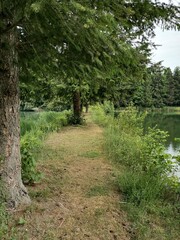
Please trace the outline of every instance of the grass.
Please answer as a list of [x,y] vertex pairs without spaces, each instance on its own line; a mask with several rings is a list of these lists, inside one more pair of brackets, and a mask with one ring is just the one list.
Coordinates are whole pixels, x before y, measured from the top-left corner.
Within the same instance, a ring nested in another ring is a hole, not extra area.
[[[46,112],[26,114],[21,114],[21,151],[22,169],[22,173],[23,181],[29,184],[33,184],[39,181],[43,176],[41,173],[43,168],[37,170],[36,163],[38,158],[39,162],[44,161],[48,158],[54,159],[55,158],[59,159],[61,155],[63,160],[63,150],[56,150],[45,149],[43,146],[43,142],[48,133],[54,131],[58,131],[64,126],[68,125],[68,116],[71,114],[67,111],[65,111],[60,113],[56,112]],[[13,221],[6,211],[2,203],[0,209],[0,239],[11,239],[15,240],[20,238],[16,238],[17,233],[15,228],[10,227],[13,229],[9,232],[9,226]],[[30,197],[38,202],[45,201],[54,193],[53,184],[48,187],[38,189],[37,186],[30,189]],[[59,171],[54,165],[52,170],[50,165],[48,170],[54,173],[53,183],[58,182],[59,186],[62,184],[62,180],[59,176]],[[17,221],[17,225],[25,225],[26,222],[22,220],[24,218],[20,217]],[[26,238],[26,233],[22,239],[28,239],[28,237]],[[49,180],[43,179],[45,184]],[[13,224],[16,225],[16,223]]]
[[151,239],[156,240],[169,240],[173,239],[174,240],[178,240],[179,238],[179,219],[178,215],[174,216],[174,208],[173,210],[171,205],[166,205],[160,201],[159,204],[156,200],[156,204],[146,206],[146,208],[144,205],[136,206],[131,203],[121,204],[121,208],[122,208],[126,211],[127,211],[129,219],[131,222],[131,224],[134,234],[132,239],[137,240]]
[[45,189],[36,190],[32,191],[34,190],[29,191],[30,198],[32,199],[36,199],[38,201],[42,201],[43,198],[43,201],[47,199],[50,195],[51,192],[49,188],[47,188]]
[[89,158],[95,159],[93,158],[96,158],[100,156],[100,153],[96,151],[88,151],[79,155],[82,157]]
[[166,112],[180,112],[180,107],[176,106],[177,107],[165,107],[162,109]]
[[[49,137],[38,158],[38,170],[44,172],[44,178],[41,183],[28,187],[34,203],[22,213],[17,213],[16,223],[9,225],[15,228],[11,234],[14,238],[6,234],[4,239],[40,239],[59,239],[60,235],[71,239],[88,234],[90,240],[100,236],[104,239],[110,239],[114,236],[110,234],[116,230],[117,239],[121,239],[121,231],[128,232],[121,229],[122,223],[128,224],[122,210],[123,208],[128,213],[128,217],[131,222],[131,239],[138,240],[177,240],[179,236],[179,216],[177,210],[177,200],[175,199],[174,188],[164,190],[164,185],[161,179],[156,178],[152,181],[152,176],[157,177],[155,173],[160,171],[157,168],[152,175],[143,174],[146,168],[152,168],[151,161],[156,156],[157,161],[162,160],[162,155],[159,159],[157,153],[161,151],[154,141],[153,150],[157,150],[151,156],[150,144],[157,135],[150,135],[146,138],[141,139],[141,132],[135,118],[130,119],[129,114],[125,121],[121,120],[121,126],[117,126],[111,117],[107,118],[112,120],[106,122],[105,146],[109,157],[115,163],[116,173],[113,174],[108,164],[102,161],[101,146],[96,147],[98,136],[98,128],[94,127],[74,128],[68,128],[59,135],[55,132]],[[117,191],[124,196],[119,203],[121,210],[116,209],[119,198]],[[88,233],[82,233],[82,235],[70,235],[73,234],[80,234],[81,231],[77,232],[77,229],[87,229]],[[114,215],[114,212],[118,213],[119,210],[121,214]],[[130,127],[133,127],[133,135]],[[114,177],[115,179],[116,190],[114,184]],[[19,220],[22,224],[18,224]],[[111,125],[109,129],[109,122]]]
[[108,191],[107,186],[99,185],[94,185],[96,186],[92,186],[88,191],[86,195],[89,197],[100,196],[104,196],[108,195]]
[[21,149],[22,171],[22,177],[23,181],[27,184],[32,184],[39,181],[42,177],[41,172],[39,172],[36,168],[36,163],[39,156],[39,149],[42,148],[42,143],[48,133],[55,131],[59,131],[62,127],[67,125],[68,123],[68,118],[71,112],[67,111],[63,111],[65,112],[46,112],[23,115],[21,119]]
[[148,240],[171,240],[169,239],[177,240],[179,236],[178,228],[180,224],[178,210],[180,206],[178,201],[180,192],[180,185],[177,179],[167,177],[173,166],[170,155],[165,154],[165,149],[164,144],[166,137],[165,133],[157,129],[150,129],[144,136],[142,124],[144,117],[137,114],[136,110],[132,107],[120,112],[120,114],[115,120],[112,113],[106,117],[106,111],[103,106],[98,105],[98,106],[94,108],[93,119],[99,124],[103,119],[103,124],[105,127],[105,139],[104,148],[108,157],[113,163],[119,173],[116,177],[116,184],[119,190],[120,194],[123,194],[124,198],[120,206],[127,211],[133,230],[132,239],[141,240],[147,239]]
[[49,111],[51,112],[45,112],[26,114],[22,114],[21,119],[21,136],[23,136],[28,132],[34,131],[34,135],[37,131],[41,131],[44,133],[52,132],[53,131],[57,131],[61,129],[62,127],[67,125],[68,123],[68,117],[70,116],[70,112],[69,111],[57,112],[53,112]]
[[102,208],[97,208],[94,213],[94,216],[98,218],[101,217],[103,217],[105,213],[105,210]]
[[6,211],[5,212],[5,207],[1,202],[0,211],[0,239],[1,239],[5,236],[7,235],[8,229],[8,223],[9,217]]
[[[44,177],[40,183],[35,183],[34,186],[27,186],[32,200],[32,205],[22,212],[16,212],[15,220],[11,224],[16,230],[16,240],[21,239],[59,239],[63,238],[74,239],[98,239],[100,235],[102,239],[113,239],[113,234],[117,234],[117,239],[121,239],[122,232],[126,232],[123,228],[121,222],[126,220],[119,214],[114,214],[119,197],[117,192],[110,186],[114,179],[111,166],[103,157],[101,144],[103,139],[101,129],[96,125],[91,123],[84,128],[76,127],[68,127],[59,133],[53,132],[45,141],[45,145],[40,149],[42,150],[38,157],[38,170],[44,173]],[[80,154],[85,154],[81,158]],[[96,160],[92,161],[93,157]]]

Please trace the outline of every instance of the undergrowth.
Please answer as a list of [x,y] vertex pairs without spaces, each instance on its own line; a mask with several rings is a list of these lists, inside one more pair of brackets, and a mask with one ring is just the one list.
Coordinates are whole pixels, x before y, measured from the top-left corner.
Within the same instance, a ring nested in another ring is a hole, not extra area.
[[0,202],[0,239],[4,239],[2,238],[7,234],[8,230],[8,215],[6,211],[5,212],[5,207],[2,202],[1,204]]
[[66,111],[62,112],[46,112],[36,113],[24,115],[21,118],[21,150],[22,172],[22,178],[24,183],[28,184],[32,184],[35,182],[39,181],[42,175],[36,168],[37,156],[38,152],[39,152],[42,145],[43,140],[49,132],[55,131],[59,131],[62,127],[68,124],[68,120],[70,113],[69,111]]
[[18,240],[15,237],[16,233],[16,229],[12,226],[11,227],[12,215],[7,211],[7,207],[3,200],[4,199],[0,199],[0,239],[5,240],[5,239],[12,240]]
[[156,240],[178,239],[179,235],[179,216],[180,184],[177,178],[174,174],[175,168],[173,158],[170,154],[166,154],[164,144],[166,140],[167,133],[155,128],[149,128],[148,132],[144,135],[143,128],[143,122],[146,114],[141,114],[132,106],[120,112],[118,116],[114,119],[113,106],[107,102],[105,105],[97,105],[92,110],[92,115],[95,122],[105,127],[105,140],[104,147],[109,159],[114,163],[119,172],[116,178],[116,183],[120,192],[124,197],[124,202],[121,207],[123,207],[127,212],[132,223],[133,233],[132,239],[151,239]]
[[[42,173],[39,172],[36,167],[38,154],[40,153],[43,141],[49,132],[61,130],[60,129],[64,126],[68,124],[68,119],[70,115],[70,111],[65,111],[63,112],[46,112],[36,113],[22,114],[21,119],[21,151],[22,173],[22,179],[25,184],[33,184],[41,179]],[[11,221],[11,217],[8,213],[5,206],[3,202],[0,201],[0,239],[9,239],[16,240],[16,229],[10,226]],[[18,225],[24,224],[23,219],[19,219]]]

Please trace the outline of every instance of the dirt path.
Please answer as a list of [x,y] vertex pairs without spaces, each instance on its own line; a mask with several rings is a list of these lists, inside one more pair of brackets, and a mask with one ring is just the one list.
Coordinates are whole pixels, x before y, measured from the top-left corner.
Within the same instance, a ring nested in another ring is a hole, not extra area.
[[40,169],[44,172],[45,179],[38,185],[29,189],[34,204],[24,212],[22,218],[25,223],[19,224],[18,239],[24,239],[43,240],[50,239],[54,240],[58,239],[69,240],[126,240],[130,239],[130,235],[125,213],[119,210],[119,206],[120,198],[113,184],[114,176],[112,167],[105,158],[102,151],[102,144],[103,138],[102,133],[102,129],[93,123],[88,123],[87,126],[79,127],[68,127],[64,129],[59,133],[54,133],[49,136],[45,143],[45,150],[41,157]]

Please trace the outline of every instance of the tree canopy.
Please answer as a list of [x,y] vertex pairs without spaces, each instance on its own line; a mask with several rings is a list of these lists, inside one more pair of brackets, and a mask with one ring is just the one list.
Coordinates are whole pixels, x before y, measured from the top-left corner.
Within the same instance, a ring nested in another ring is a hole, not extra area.
[[[95,94],[103,86],[110,86],[111,92],[115,90],[113,86],[126,81],[137,81],[143,78],[144,69],[149,61],[151,41],[151,39],[154,35],[154,29],[157,24],[161,24],[163,28],[178,28],[179,26],[177,21],[179,12],[178,8],[170,4],[161,3],[157,1],[107,1],[103,2],[95,1],[38,1],[30,5],[26,21],[25,21],[20,29],[21,45],[20,58],[22,61],[22,79],[29,83],[31,78],[33,82],[38,76],[46,82],[49,80],[46,78],[48,70],[48,78],[54,78],[58,87],[63,80],[62,90],[67,83],[66,89],[70,89],[73,96],[73,91],[72,86],[74,86],[74,91],[79,91],[84,85],[89,86],[84,90],[91,89]],[[111,79],[111,84],[108,83]]]

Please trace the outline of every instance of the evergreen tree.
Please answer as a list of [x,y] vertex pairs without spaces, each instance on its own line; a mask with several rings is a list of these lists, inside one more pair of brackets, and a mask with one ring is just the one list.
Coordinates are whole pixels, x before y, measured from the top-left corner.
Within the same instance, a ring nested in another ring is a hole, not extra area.
[[[40,76],[42,79],[47,74],[64,76],[64,79],[71,78],[78,82],[77,85],[80,89],[79,81],[83,79],[98,81],[103,79],[107,74],[109,79],[112,74],[111,68],[113,67],[127,77],[127,68],[131,73],[135,67],[136,60],[139,64],[138,52],[146,55],[149,36],[152,36],[155,25],[161,21],[167,23],[166,27],[173,26],[178,26],[178,8],[171,5],[161,4],[156,1],[119,1],[115,0],[102,1],[48,0],[18,0],[14,1],[4,0],[0,2],[0,117],[0,138],[1,184],[2,188],[1,195],[6,201],[9,207],[15,207],[21,204],[30,202],[26,189],[22,183],[21,176],[21,168],[19,138],[19,74],[28,78],[31,76]],[[140,43],[136,42],[140,50],[133,55],[135,47],[130,45],[140,35]],[[76,90],[74,98],[79,110],[79,89]],[[133,56],[137,57],[132,63]]]
[[174,105],[176,106],[180,106],[180,67],[176,67],[173,73],[174,89]]
[[173,106],[174,104],[174,96],[175,86],[172,72],[170,68],[166,68],[164,72],[165,77],[167,82],[167,97],[165,103],[165,104],[169,106]]

